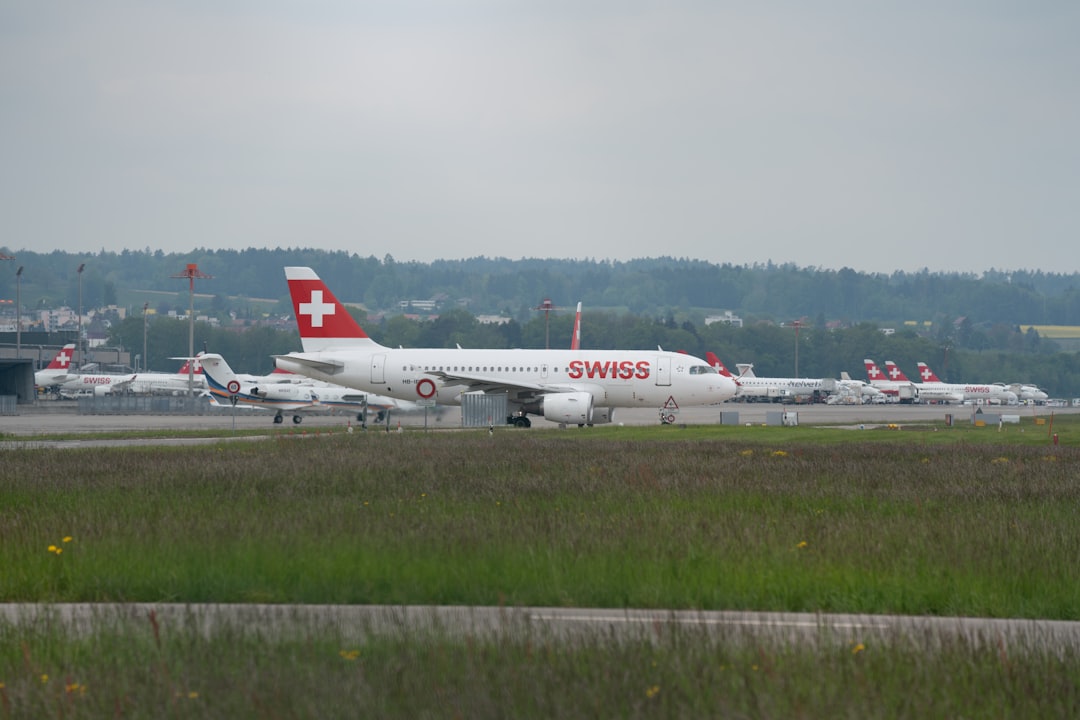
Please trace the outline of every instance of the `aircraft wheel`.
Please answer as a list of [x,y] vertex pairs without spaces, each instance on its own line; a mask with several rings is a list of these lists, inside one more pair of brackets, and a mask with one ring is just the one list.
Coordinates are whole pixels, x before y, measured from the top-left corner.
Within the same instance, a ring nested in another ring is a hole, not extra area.
[[274,424],[278,424],[282,423],[283,419],[281,415],[275,415],[273,419]]
[[302,421],[303,420],[302,416],[298,415],[294,415],[293,418],[293,423],[299,425]]

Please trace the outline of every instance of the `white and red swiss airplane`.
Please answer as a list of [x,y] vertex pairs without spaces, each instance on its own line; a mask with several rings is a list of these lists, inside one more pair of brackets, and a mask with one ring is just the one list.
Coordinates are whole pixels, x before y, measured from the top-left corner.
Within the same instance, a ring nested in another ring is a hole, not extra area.
[[35,372],[35,385],[39,387],[51,387],[59,385],[74,377],[75,373],[71,371],[70,365],[76,344],[72,343],[62,347],[46,368]]
[[128,391],[136,375],[124,375],[80,372],[71,368],[71,361],[76,344],[68,344],[61,349],[46,368],[35,373],[35,385],[66,396],[88,393],[99,395],[109,394],[115,391]]
[[311,267],[285,267],[304,352],[275,356],[277,367],[318,379],[404,400],[436,401],[441,404],[460,404],[464,393],[498,394],[508,397],[508,423],[524,428],[531,425],[528,415],[539,415],[553,422],[583,425],[611,422],[614,408],[707,405],[722,402],[735,395],[735,383],[698,358],[681,353],[662,351],[583,350],[388,348],[369,338]]
[[929,366],[922,361],[917,364],[922,381],[919,387],[921,396],[925,393],[936,393],[950,396],[950,399],[958,398],[957,402],[970,400],[979,401],[988,401],[992,400],[1004,404],[1016,404],[1018,395],[1008,388],[997,384],[976,384],[948,383],[942,382]]

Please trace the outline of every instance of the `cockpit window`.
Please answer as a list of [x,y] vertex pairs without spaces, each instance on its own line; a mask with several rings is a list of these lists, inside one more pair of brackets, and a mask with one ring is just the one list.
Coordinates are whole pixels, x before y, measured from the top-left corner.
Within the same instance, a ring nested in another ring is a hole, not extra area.
[[689,370],[689,374],[693,375],[704,374],[718,374],[718,370],[711,366],[692,366]]

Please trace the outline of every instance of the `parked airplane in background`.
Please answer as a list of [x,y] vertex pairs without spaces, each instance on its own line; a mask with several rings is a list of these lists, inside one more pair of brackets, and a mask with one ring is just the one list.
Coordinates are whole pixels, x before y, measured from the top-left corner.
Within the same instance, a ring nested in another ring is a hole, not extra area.
[[1013,383],[1004,387],[1017,395],[1019,401],[1027,403],[1032,403],[1041,405],[1046,403],[1049,398],[1048,394],[1037,387],[1033,385],[1022,383]]
[[221,404],[229,404],[235,396],[236,403],[275,410],[274,423],[279,425],[283,420],[283,413],[289,411],[293,412],[293,423],[300,424],[303,418],[298,411],[309,409],[318,404],[319,398],[313,387],[290,384],[277,384],[259,385],[241,382],[221,355],[214,353],[204,353],[199,357],[211,396]]
[[196,359],[193,370],[188,370],[192,364],[187,358],[177,373],[145,372],[138,373],[127,389],[134,394],[177,395],[187,394],[189,390],[189,371],[191,375],[191,388],[198,394],[204,393],[207,389],[206,379]]
[[869,383],[893,401],[903,403],[911,403],[918,402],[920,395],[916,384],[907,379],[894,365],[896,376],[888,375],[880,369],[872,359],[866,358],[864,363]]
[[128,391],[136,375],[95,373],[73,370],[70,366],[71,360],[76,344],[67,344],[61,349],[46,368],[35,373],[35,385],[66,397],[88,394],[103,395],[121,391]]
[[54,357],[47,367],[35,373],[35,386],[46,388],[57,386],[73,378],[76,374],[70,367],[71,360],[75,349],[75,344],[71,343],[62,347]]
[[823,393],[823,381],[819,378],[799,378],[757,377],[753,370],[753,364],[739,363],[736,367],[740,370],[736,380],[738,386],[737,399],[780,402],[786,399],[796,400],[801,397],[806,398],[820,397]]
[[460,404],[465,393],[506,396],[508,407],[507,422],[523,428],[531,425],[528,414],[540,415],[551,421],[581,425],[611,422],[614,408],[707,405],[721,402],[735,395],[735,384],[702,360],[685,354],[661,351],[391,348],[376,343],[366,334],[310,267],[285,267],[304,352],[274,357],[278,367],[325,381],[406,400],[438,401],[443,404]]
[[973,401],[992,401],[1004,404],[1017,404],[1017,395],[1004,386],[996,384],[975,384],[945,383],[941,381],[925,362],[917,362],[922,383],[919,385],[920,397],[926,397],[928,392],[933,394],[928,396],[932,398],[939,394],[961,398],[956,402]]
[[755,377],[751,364],[737,364],[741,374],[736,377],[725,367],[720,359],[711,351],[707,351],[705,359],[723,375],[733,378],[738,386],[737,399],[751,399],[782,400],[786,398],[793,399],[799,396],[810,397],[817,393],[818,397],[825,395],[830,397],[839,396],[845,401],[860,403],[869,402],[876,396],[881,396],[881,392],[866,382],[853,380],[844,372],[839,380],[823,379],[773,378]]
[[251,383],[234,373],[221,355],[204,353],[198,356],[204,368],[211,396],[218,404],[229,405],[235,395],[238,404],[275,410],[274,423],[282,423],[284,412],[294,411],[293,422],[298,424],[303,421],[300,412],[331,412],[342,409],[355,414],[358,421],[365,422],[370,413],[375,413],[374,422],[382,422],[392,410],[414,405],[336,385],[314,381],[298,375],[305,382],[289,382]]

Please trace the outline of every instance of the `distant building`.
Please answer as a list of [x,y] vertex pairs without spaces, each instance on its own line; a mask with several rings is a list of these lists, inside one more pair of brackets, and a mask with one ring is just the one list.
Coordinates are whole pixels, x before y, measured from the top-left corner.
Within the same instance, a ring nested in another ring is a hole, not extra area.
[[511,318],[509,317],[494,315],[479,315],[475,317],[479,324],[503,325],[511,322]]
[[705,318],[705,322],[706,326],[716,323],[721,323],[730,325],[734,327],[743,327],[743,319],[740,317],[735,315],[730,311],[724,311],[722,315],[709,316]]

